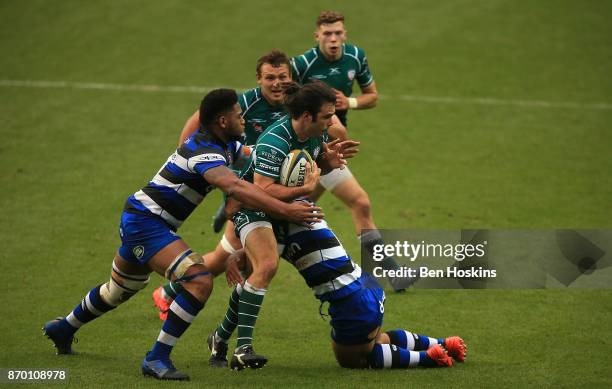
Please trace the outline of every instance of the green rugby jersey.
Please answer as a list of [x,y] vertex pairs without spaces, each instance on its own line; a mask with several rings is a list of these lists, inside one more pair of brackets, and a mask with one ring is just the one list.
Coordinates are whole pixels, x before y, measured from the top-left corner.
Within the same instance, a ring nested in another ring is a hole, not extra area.
[[292,127],[291,118],[288,116],[276,122],[265,130],[257,141],[248,163],[241,175],[246,180],[253,182],[253,176],[254,172],[278,180],[280,175],[280,170],[283,162],[289,151],[296,149],[303,149],[307,150],[315,161],[322,151],[322,144],[326,139],[326,135],[315,138],[308,138],[305,142],[300,142],[297,135]]
[[274,106],[269,103],[264,97],[261,92],[261,88],[257,87],[238,95],[238,101],[242,110],[242,116],[245,121],[245,139],[244,144],[249,145],[254,145],[258,138],[267,127],[278,120],[286,114],[284,107],[282,105]]
[[[360,87],[365,87],[371,84],[374,80],[369,68],[364,50],[356,46],[345,43],[343,46],[343,54],[341,58],[336,61],[331,62],[326,59],[317,46],[307,51],[303,54],[295,57],[291,59],[293,79],[298,82],[304,84],[315,80],[319,80],[338,90],[342,91],[347,97],[352,95],[353,82],[356,80]],[[338,111],[337,115],[346,126],[346,111]]]

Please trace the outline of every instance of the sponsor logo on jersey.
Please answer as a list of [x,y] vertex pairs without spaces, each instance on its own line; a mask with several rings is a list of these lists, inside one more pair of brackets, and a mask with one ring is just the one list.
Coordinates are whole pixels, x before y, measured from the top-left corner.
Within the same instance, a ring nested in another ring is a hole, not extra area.
[[201,160],[205,162],[220,161],[224,161],[225,159],[224,157],[218,154],[205,154],[201,156],[200,159]]
[[241,213],[236,213],[233,219],[234,224],[239,228],[241,228],[244,224],[248,222],[248,217],[245,215]]
[[141,245],[140,245],[133,248],[132,251],[134,255],[137,259],[141,259],[143,257],[145,250],[143,246]]
[[341,74],[340,69],[338,68],[330,68],[329,74],[327,75],[331,76],[334,75]]
[[320,146],[318,146],[313,150],[313,154],[312,156],[313,160],[316,160],[320,151]]
[[294,242],[293,241],[286,249],[287,255],[288,257],[292,257],[298,252],[301,250],[301,246],[298,243]]
[[263,151],[258,152],[258,154],[262,157],[269,159],[272,161],[280,163],[284,160],[284,157],[277,153],[277,151],[271,148],[271,152]]
[[356,73],[355,70],[352,69],[347,72],[347,76],[351,82],[354,78]]
[[278,173],[280,170],[280,166],[271,166],[271,165],[260,162],[258,162],[259,167],[266,170]]
[[284,112],[272,112],[271,117],[273,119],[277,119],[281,118],[284,114]]
[[312,75],[314,76],[310,76],[309,79],[312,80],[322,79],[326,79],[328,77],[325,75]]

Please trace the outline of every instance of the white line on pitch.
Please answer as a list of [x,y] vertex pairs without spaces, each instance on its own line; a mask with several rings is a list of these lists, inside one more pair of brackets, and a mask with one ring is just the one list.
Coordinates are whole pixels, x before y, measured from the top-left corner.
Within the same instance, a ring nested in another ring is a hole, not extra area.
[[[612,103],[597,102],[589,103],[562,101],[523,100],[503,99],[487,97],[482,98],[429,96],[407,95],[394,96],[381,94],[380,99],[395,99],[425,103],[444,104],[463,104],[505,106],[513,106],[543,108],[585,109],[600,110],[612,110]],[[192,93],[202,94],[216,88],[215,87],[199,86],[172,86],[137,84],[124,84],[81,82],[25,80],[0,80],[0,86],[5,87],[59,88],[99,90],[124,91],[155,92]]]

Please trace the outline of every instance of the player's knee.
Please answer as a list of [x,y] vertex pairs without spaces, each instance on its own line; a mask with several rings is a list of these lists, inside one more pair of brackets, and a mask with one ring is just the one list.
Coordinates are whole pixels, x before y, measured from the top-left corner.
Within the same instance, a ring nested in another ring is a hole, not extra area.
[[368,356],[368,359],[369,367],[375,369],[381,369],[385,367],[384,364],[383,346],[379,343],[375,344],[372,350]]
[[257,265],[254,269],[253,273],[257,273],[259,277],[265,280],[271,280],[275,275],[277,271],[278,267],[278,259],[270,257],[271,258],[265,258],[259,261],[258,261]]
[[128,274],[119,270],[115,264],[113,264],[112,274],[109,281],[101,286],[100,291],[100,295],[103,301],[112,306],[115,307],[129,299],[139,291],[145,288],[148,284],[150,279],[149,275],[136,275]]
[[176,256],[168,268],[165,273],[166,278],[176,282],[182,283],[186,289],[200,301],[206,301],[212,292],[213,284],[211,272],[204,266],[202,256],[199,254],[188,249]]
[[366,192],[362,192],[355,198],[351,204],[351,209],[357,214],[365,216],[369,216],[371,211],[371,205],[369,197]]
[[200,301],[206,301],[212,292],[213,288],[213,278],[211,273],[206,272],[206,268],[203,266],[193,266],[185,275],[186,279],[183,283],[185,288]]
[[358,354],[360,353],[352,352],[348,353],[335,351],[335,355],[336,359],[340,367],[344,368],[355,369],[361,369],[370,367],[368,358]]

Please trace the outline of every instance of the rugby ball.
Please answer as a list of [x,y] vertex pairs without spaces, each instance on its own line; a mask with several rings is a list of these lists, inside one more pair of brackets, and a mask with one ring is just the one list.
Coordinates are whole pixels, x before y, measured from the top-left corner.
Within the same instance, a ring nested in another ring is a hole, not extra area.
[[301,186],[303,185],[306,174],[306,163],[313,165],[313,160],[309,153],[305,150],[296,149],[290,151],[285,158],[281,167],[279,182],[282,185],[290,187]]

